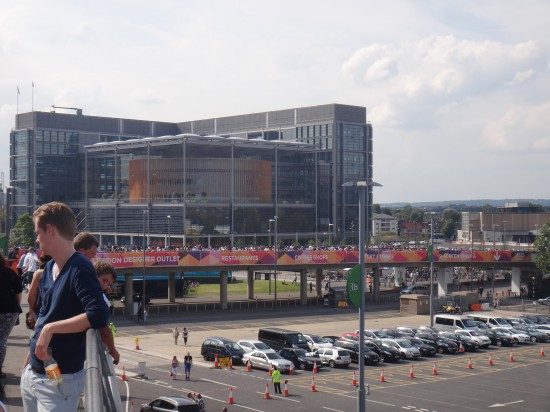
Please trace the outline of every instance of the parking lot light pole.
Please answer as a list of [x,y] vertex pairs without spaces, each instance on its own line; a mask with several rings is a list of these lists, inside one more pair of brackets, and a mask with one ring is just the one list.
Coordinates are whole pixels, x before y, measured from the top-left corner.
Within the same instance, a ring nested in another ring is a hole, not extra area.
[[277,269],[278,249],[277,228],[277,221],[278,217],[274,216],[273,220],[274,224],[274,276],[274,296],[275,310],[277,310]]
[[433,218],[434,212],[430,212],[430,244],[428,250],[429,250],[430,264],[430,301],[429,305],[430,319],[430,327],[433,328],[433,317],[434,313],[433,302],[434,296],[433,292],[434,286],[434,258],[433,253],[434,255],[433,238]]
[[366,179],[343,183],[343,186],[356,186],[359,191],[359,262],[360,268],[359,291],[360,300],[359,301],[359,351],[358,355],[359,375],[358,398],[358,412],[366,412],[366,392],[364,371],[365,341],[365,284],[366,280],[365,273],[365,239],[369,238],[368,224],[365,226],[366,221],[365,214],[368,220],[368,200],[366,203],[366,194],[368,186],[382,186],[381,184]]
[[146,219],[148,211],[143,209],[143,272],[142,287],[142,291],[141,304],[143,312],[143,324],[145,324],[145,303],[146,281]]
[[[492,223],[493,233],[493,259],[496,259],[496,246],[495,231],[495,227],[500,225]],[[496,274],[496,269],[497,268],[493,267],[492,279],[491,283],[492,283],[492,293],[494,296],[494,286]]]

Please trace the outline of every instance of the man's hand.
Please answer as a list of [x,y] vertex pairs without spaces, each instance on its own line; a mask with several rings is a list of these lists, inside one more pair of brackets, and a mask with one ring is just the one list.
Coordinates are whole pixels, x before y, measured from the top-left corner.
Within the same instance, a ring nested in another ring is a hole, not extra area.
[[109,352],[113,359],[113,363],[114,365],[118,365],[120,359],[120,355],[116,349],[113,349],[113,350]]
[[43,361],[50,358],[50,356],[48,353],[48,348],[51,340],[54,334],[50,331],[50,324],[46,324],[43,328],[37,341],[35,349],[35,354],[37,358]]

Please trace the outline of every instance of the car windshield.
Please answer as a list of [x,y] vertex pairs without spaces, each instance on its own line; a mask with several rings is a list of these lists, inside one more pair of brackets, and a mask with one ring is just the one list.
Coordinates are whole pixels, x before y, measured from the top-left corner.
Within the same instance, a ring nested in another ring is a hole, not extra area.
[[394,347],[386,343],[382,342],[383,343],[379,343],[379,346],[382,348],[387,349],[391,349]]
[[411,348],[412,346],[411,342],[407,340],[400,340],[399,343],[400,346],[404,348]]
[[466,328],[473,328],[477,327],[474,320],[467,318],[462,320],[463,323]]
[[275,359],[283,359],[279,354],[275,353],[266,353],[266,356],[270,359],[274,360]]
[[338,356],[350,356],[350,353],[346,350],[345,350],[339,349],[341,350],[337,350],[338,354]]
[[380,339],[388,338],[391,337],[387,334],[381,331],[374,331],[375,336]]
[[481,336],[475,331],[471,331],[469,332],[470,336]]
[[242,348],[236,343],[232,342],[228,343],[230,342],[224,344],[225,348],[229,349],[230,350],[242,350]]
[[411,340],[410,338],[410,342],[415,345],[423,345],[423,342],[419,339],[412,338]]
[[253,345],[257,348],[255,349],[263,350],[267,350],[272,349],[269,346],[262,342],[257,342]]
[[290,343],[295,344],[302,344],[307,343],[307,342],[304,337],[301,333],[295,333],[291,334],[288,334],[287,336]]
[[315,335],[310,335],[311,340],[315,343],[326,343],[326,341],[319,336]]
[[294,351],[297,356],[308,356],[308,354],[305,350],[301,349],[299,349]]

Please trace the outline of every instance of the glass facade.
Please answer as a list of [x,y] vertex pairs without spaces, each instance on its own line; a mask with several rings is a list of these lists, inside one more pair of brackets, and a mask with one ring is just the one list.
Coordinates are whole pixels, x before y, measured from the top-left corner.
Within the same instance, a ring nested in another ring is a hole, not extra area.
[[[336,239],[357,240],[358,195],[355,190],[341,187],[348,180],[372,178],[372,126],[366,122],[366,108],[357,106],[329,104],[324,105],[175,123],[38,112],[20,114],[16,118],[16,128],[11,134],[11,184],[14,188],[11,221],[15,222],[21,213],[30,212],[38,205],[54,200],[67,202],[80,214],[79,229],[101,234],[109,243],[130,241],[144,231],[144,221],[151,237],[163,238],[169,230],[173,239],[210,237],[208,241],[231,236],[231,242],[266,243],[265,237],[270,235],[269,220],[277,216],[279,238],[286,242],[318,240],[318,234],[331,231]],[[367,202],[372,205],[372,195]]]

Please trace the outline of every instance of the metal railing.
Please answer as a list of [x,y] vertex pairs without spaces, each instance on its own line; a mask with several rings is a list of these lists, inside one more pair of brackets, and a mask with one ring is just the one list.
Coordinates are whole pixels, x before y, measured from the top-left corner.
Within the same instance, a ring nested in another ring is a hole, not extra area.
[[86,370],[84,394],[84,410],[90,412],[121,412],[123,411],[118,382],[112,362],[107,357],[97,329],[89,329],[86,334]]

